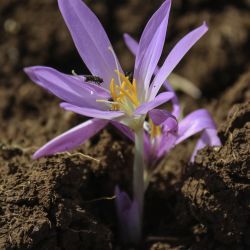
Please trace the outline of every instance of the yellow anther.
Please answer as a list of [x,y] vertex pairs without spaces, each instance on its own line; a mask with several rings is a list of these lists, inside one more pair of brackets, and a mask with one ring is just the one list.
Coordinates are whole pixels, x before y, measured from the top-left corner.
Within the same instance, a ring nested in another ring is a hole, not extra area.
[[156,137],[161,135],[161,127],[154,124],[152,120],[150,118],[149,120],[150,130],[150,134],[151,140],[155,138]]
[[120,80],[120,84],[119,85],[115,84],[115,83],[114,79],[111,80],[110,85],[110,93],[114,103],[112,106],[112,110],[118,110],[122,108],[126,109],[127,111],[131,109],[131,107],[130,102],[134,108],[136,108],[140,105],[137,95],[136,81],[135,78],[131,84],[130,79],[120,72],[116,70],[115,72],[116,72]]
[[136,96],[137,96],[137,87],[136,80],[134,78],[133,81],[132,85]]
[[131,96],[128,92],[129,91],[124,90],[126,89],[120,88],[120,92],[125,96],[137,107],[139,103],[138,98],[137,100],[137,96],[133,95],[135,94],[133,92]]
[[110,83],[110,93],[113,99],[116,99],[116,97],[115,84],[114,79],[112,79]]
[[[126,83],[127,82],[123,81],[121,87],[121,89],[125,89],[126,85]],[[116,87],[119,89],[119,86]]]
[[129,85],[131,85],[131,82],[130,82],[128,77],[127,77],[123,74],[117,70],[115,70],[115,73],[120,77],[121,81],[125,82]]

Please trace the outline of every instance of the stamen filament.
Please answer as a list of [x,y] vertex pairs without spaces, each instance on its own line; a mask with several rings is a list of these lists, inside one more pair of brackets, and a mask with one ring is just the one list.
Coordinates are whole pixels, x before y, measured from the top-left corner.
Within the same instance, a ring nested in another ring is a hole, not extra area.
[[[119,72],[119,67],[117,59],[114,51],[112,47],[110,45],[108,48],[111,52],[114,58],[116,66],[116,70]],[[118,76],[118,80],[121,87],[121,81],[119,77]]]
[[119,103],[117,102],[105,100],[99,99],[97,99],[96,102],[105,103],[115,105],[119,105]]
[[114,79],[112,79],[110,85],[110,92],[113,99],[113,100],[117,99],[117,95],[115,89],[115,84]]
[[120,91],[121,92],[130,99],[135,106],[138,106],[139,103],[137,99],[137,96],[132,95],[132,97],[128,92],[121,88]]
[[117,70],[115,70],[115,73],[119,76],[121,80],[127,84],[129,86],[131,86],[131,82],[130,82],[128,77],[127,77],[123,74]]
[[132,84],[134,91],[136,97],[137,95],[137,86],[136,81],[134,78]]

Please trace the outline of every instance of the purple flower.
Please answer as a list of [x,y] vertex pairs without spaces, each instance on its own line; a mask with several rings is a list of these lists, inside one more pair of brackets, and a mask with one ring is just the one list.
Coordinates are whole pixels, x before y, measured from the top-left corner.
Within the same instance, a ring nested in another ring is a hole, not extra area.
[[149,115],[150,119],[148,131],[145,137],[145,156],[147,156],[147,161],[149,166],[152,166],[176,145],[199,132],[203,132],[200,139],[198,141],[192,156],[191,161],[193,161],[194,157],[199,149],[203,148],[207,145],[214,146],[220,146],[221,144],[220,140],[217,135],[216,127],[213,120],[208,111],[204,109],[200,109],[195,111],[188,115],[183,119],[178,122],[175,116],[174,117],[171,113],[164,110],[155,109],[151,111],[150,110]]
[[25,71],[34,82],[56,95],[64,101],[60,106],[65,109],[69,110],[81,115],[95,118],[77,126],[49,142],[37,151],[33,156],[34,159],[47,155],[54,154],[58,152],[67,151],[80,145],[103,128],[110,121],[122,131],[127,130],[123,125],[127,126],[135,130],[143,124],[146,114],[151,110],[173,98],[174,94],[170,91],[166,91],[157,95],[160,88],[165,82],[166,77],[168,76],[185,54],[207,30],[206,24],[204,24],[183,38],[170,53],[165,62],[151,82],[151,80],[161,55],[165,39],[171,2],[167,0],[162,5],[156,12],[149,21],[144,30],[140,40],[136,56],[133,78],[131,81],[125,76],[115,55],[110,42],[100,22],[90,9],[80,0],[58,0],[59,7],[81,57],[84,62],[93,76],[100,77],[103,81],[99,86],[85,76],[67,75],[48,67],[37,66],[25,68]]
[[[175,117],[179,116],[179,107],[177,97],[166,79],[189,49],[206,33],[207,27],[205,23],[182,38],[171,51],[160,68],[157,67],[164,46],[171,3],[171,0],[166,0],[154,14],[146,25],[138,45],[126,35],[125,39],[135,53],[135,64],[132,79],[124,74],[119,63],[109,40],[100,22],[91,10],[80,0],[58,0],[59,8],[68,27],[80,56],[94,77],[78,75],[66,75],[51,68],[39,66],[25,68],[25,71],[34,82],[51,92],[63,100],[60,106],[65,109],[81,115],[94,118],[75,127],[52,140],[42,147],[33,155],[34,159],[44,156],[70,150],[78,146],[97,133],[110,122],[135,142],[135,151],[133,173],[133,201],[131,201],[127,194],[116,188],[118,217],[125,231],[129,230],[127,240],[135,242],[140,239],[141,232],[143,204],[143,197],[146,186],[144,177],[147,172],[144,168],[144,151],[149,152],[147,162],[152,163],[159,158],[173,146],[178,143],[196,130],[189,125],[190,119],[185,119],[178,125]],[[174,109],[172,115],[155,108],[172,99]],[[144,130],[145,120],[149,114],[152,123],[148,130]],[[162,85],[167,91],[158,93]],[[158,116],[161,112],[165,113],[162,117]],[[201,131],[202,124],[197,125]],[[98,78],[98,85],[94,82]],[[202,146],[203,140],[198,146]]]

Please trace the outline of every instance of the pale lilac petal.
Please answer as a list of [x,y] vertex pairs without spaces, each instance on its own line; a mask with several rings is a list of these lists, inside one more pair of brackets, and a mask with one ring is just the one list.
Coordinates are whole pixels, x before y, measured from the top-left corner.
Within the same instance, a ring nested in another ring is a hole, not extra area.
[[86,83],[83,78],[73,76],[64,74],[52,68],[40,66],[33,66],[35,67],[30,67],[23,69],[31,79],[33,81],[39,85],[52,93],[58,97],[66,101],[79,106],[83,106],[102,109],[106,106],[102,103],[97,103],[95,99],[107,99],[110,97],[108,92],[103,88],[99,87],[99,89],[91,84]]
[[150,135],[147,134],[147,137],[144,137],[144,148],[145,160],[149,167],[150,166],[154,166],[157,162],[159,160],[175,146],[176,138],[177,137],[176,133],[166,132],[160,136],[156,137],[152,142],[150,139]]
[[[171,100],[171,101],[173,105],[173,110],[171,111],[172,115],[174,115],[177,119],[181,116],[180,115],[181,110],[179,100],[177,96],[175,91],[167,79],[163,82],[163,88],[164,86],[166,90],[171,92],[175,95],[174,96]],[[158,73],[160,69],[157,65],[154,75],[158,75],[156,74]]]
[[176,142],[176,144],[177,144],[183,141],[189,137],[195,134],[200,132],[205,129],[215,129],[216,127],[212,118],[208,111],[204,109],[200,109],[193,112],[187,116],[180,122],[179,123],[178,138]]
[[174,147],[176,142],[178,127],[178,123],[175,117],[169,112],[165,110],[155,109],[154,109],[149,112],[149,115],[155,125],[160,125],[162,129],[162,133],[160,136],[156,137],[151,149],[152,152],[149,152],[149,160],[153,165],[158,160],[165,154],[170,151],[170,149]]
[[[92,74],[96,76],[101,77],[104,81],[104,85],[108,87],[112,77],[116,78],[114,71],[117,67],[114,57],[109,49],[112,46],[100,22],[93,12],[89,9],[83,1],[79,0],[58,0],[59,7],[61,12],[70,32],[73,39],[76,47],[84,62]],[[119,70],[121,71],[120,65]]]
[[174,95],[172,99],[171,100],[171,101],[173,105],[173,111],[172,109],[171,114],[177,118],[177,120],[180,116],[181,109],[180,106],[179,100],[174,90],[167,80],[165,81],[164,81],[163,85],[166,89],[167,90],[173,93]]
[[108,121],[104,120],[96,119],[91,119],[79,125],[60,135],[49,142],[42,147],[38,150],[37,150],[33,156],[33,159],[37,159],[44,156],[52,155],[56,153],[67,151],[68,151],[75,148],[96,134],[103,128],[107,125]]
[[168,127],[168,129],[172,130],[176,130],[178,127],[178,123],[176,119],[171,113],[166,110],[158,109],[154,109],[150,111],[149,112],[149,116],[152,120],[155,125],[163,125]]
[[[147,24],[142,34],[136,56],[134,73],[134,77],[138,83],[138,93],[141,93],[141,95],[147,92],[151,79],[159,60],[162,53],[163,48],[165,40],[168,21],[171,3],[171,0],[166,0],[157,11],[156,11]],[[143,98],[139,95],[139,99]]]
[[115,191],[116,200],[115,201],[118,219],[119,220],[120,232],[123,242],[130,243],[137,243],[140,238],[141,225],[140,224],[140,216],[139,212],[138,203],[135,201],[131,201],[131,200],[126,192],[121,192],[118,186],[116,186]]
[[69,103],[61,103],[60,106],[66,110],[71,111],[78,114],[89,117],[97,118],[101,119],[105,119],[110,120],[121,117],[125,114],[124,113],[119,111],[108,111],[95,109],[82,107],[76,106]]
[[167,57],[164,63],[155,77],[151,86],[150,91],[150,100],[154,98],[158,92],[160,88],[166,79],[180,61],[183,57],[198,40],[207,32],[208,28],[206,24],[205,23],[189,33],[176,44]]
[[176,144],[176,140],[177,136],[175,133],[167,132],[163,134],[160,142],[158,148],[157,152],[156,157],[157,160],[161,158],[165,154],[169,152]]
[[134,136],[134,132],[128,127],[118,122],[112,121],[111,120],[112,125],[119,129],[126,137],[127,137],[132,141],[134,141],[135,137]]
[[126,32],[123,36],[125,43],[129,49],[131,51],[133,55],[136,55],[138,50],[138,48],[139,46],[137,41],[128,34]]
[[[173,108],[172,115],[173,115],[178,119],[180,115],[180,106],[178,98],[174,90],[167,80],[165,82],[164,80],[163,86],[169,91],[174,93],[174,97],[171,99],[172,105],[173,103]],[[137,41],[130,36],[131,35],[125,34],[124,35],[124,40],[127,46],[134,55],[136,55],[138,49],[138,45]],[[157,66],[155,70],[154,74],[155,76],[158,72],[160,68]]]
[[96,83],[88,81],[86,81],[86,76],[82,75],[80,76],[74,76],[75,79],[80,79],[78,78],[82,79],[83,83],[87,86],[86,87],[91,89],[94,93],[98,94],[99,98],[108,99],[112,98],[111,97],[110,94],[110,90],[107,89],[101,86],[101,84],[99,85]]
[[208,145],[211,146],[221,146],[221,142],[217,134],[217,129],[216,129],[210,128],[212,129],[205,129],[201,136],[201,137],[198,141],[194,150],[191,158],[191,162],[193,162],[196,155],[198,151],[199,150],[203,148]]
[[165,103],[173,98],[174,94],[171,92],[164,92],[162,93],[161,93],[157,96],[156,96],[154,100],[146,103],[141,104],[135,111],[134,114],[136,115],[140,115],[145,114],[149,111]]
[[168,131],[163,133],[159,136],[157,136],[152,142],[148,133],[146,138],[145,136],[144,138],[144,148],[145,160],[149,167],[150,166],[154,166],[157,162],[159,160],[175,146],[177,135],[175,132]]

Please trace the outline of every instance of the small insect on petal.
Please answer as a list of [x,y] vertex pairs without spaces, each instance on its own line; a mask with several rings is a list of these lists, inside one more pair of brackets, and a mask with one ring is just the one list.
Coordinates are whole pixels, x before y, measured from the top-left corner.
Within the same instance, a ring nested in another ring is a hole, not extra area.
[[84,75],[86,83],[87,82],[93,82],[99,85],[102,83],[103,83],[103,79],[97,76],[88,75]]

